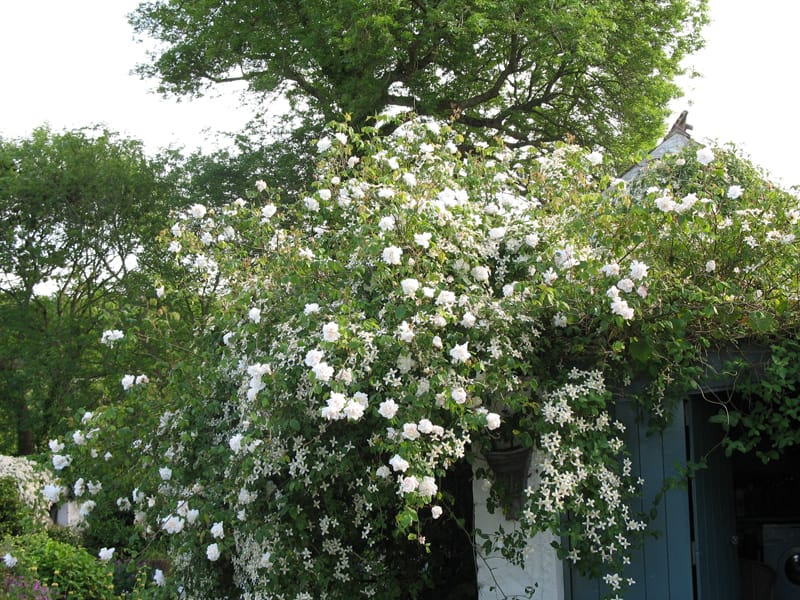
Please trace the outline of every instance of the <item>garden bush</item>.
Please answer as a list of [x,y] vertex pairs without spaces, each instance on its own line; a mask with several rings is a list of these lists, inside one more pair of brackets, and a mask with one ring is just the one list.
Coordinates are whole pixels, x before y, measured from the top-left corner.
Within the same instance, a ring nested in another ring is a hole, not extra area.
[[69,598],[69,600],[111,600],[115,597],[112,570],[109,565],[93,556],[83,549],[51,539],[46,533],[42,532],[10,538],[8,552],[17,560],[13,570],[14,574],[37,580],[48,588],[54,598]]
[[[607,171],[601,153],[566,144],[536,148],[477,147],[463,153],[464,140],[445,124],[410,120],[388,137],[338,126],[318,144],[317,180],[299,202],[289,204],[260,180],[249,197],[215,209],[196,203],[179,213],[166,241],[184,272],[185,286],[213,309],[179,359],[160,378],[131,367],[119,380],[128,397],[122,404],[89,416],[51,457],[66,489],[81,481],[100,491],[81,494],[91,527],[95,499],[105,495],[122,512],[130,513],[144,539],[166,543],[171,560],[170,576],[157,583],[197,598],[264,600],[371,597],[386,599],[418,596],[431,582],[425,579],[440,523],[453,516],[453,500],[441,483],[455,465],[496,444],[535,446],[539,486],[527,489],[515,528],[479,533],[476,552],[500,551],[510,560],[523,564],[528,537],[544,530],[555,534],[558,555],[587,575],[602,578],[615,598],[634,582],[624,568],[648,523],[629,508],[641,489],[622,439],[623,426],[613,420],[614,391],[631,394],[629,383],[644,376],[649,382],[635,397],[654,426],[668,420],[673,403],[697,386],[709,352],[726,345],[796,335],[800,321],[800,282],[797,277],[800,206],[795,197],[770,185],[731,149],[693,147],[649,164],[630,187]],[[154,299],[155,320],[169,320],[171,297]],[[112,473],[128,474],[119,486]]]
[[4,476],[0,478],[0,539],[10,535],[17,535],[22,532],[25,513],[22,501],[20,499],[16,481],[13,477]]
[[6,575],[2,590],[6,593],[3,597],[12,600],[56,600],[60,595],[52,590],[41,584],[38,580],[16,575]]
[[53,474],[26,457],[20,457],[0,456],[0,493],[4,499],[0,509],[2,516],[0,520],[0,528],[7,527],[13,528],[16,533],[26,530],[36,529],[50,522],[50,516],[49,512],[50,504],[42,494],[43,487],[54,479]]

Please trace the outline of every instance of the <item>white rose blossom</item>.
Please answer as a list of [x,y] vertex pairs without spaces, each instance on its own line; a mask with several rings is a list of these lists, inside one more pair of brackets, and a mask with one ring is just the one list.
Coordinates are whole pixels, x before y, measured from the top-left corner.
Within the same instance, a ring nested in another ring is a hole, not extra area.
[[411,475],[402,478],[400,485],[400,489],[401,493],[406,494],[416,491],[419,485],[419,481],[415,476]]
[[307,352],[304,361],[305,365],[312,368],[319,364],[323,360],[324,356],[324,352],[318,349],[312,349]]
[[489,269],[484,266],[476,266],[471,269],[471,274],[474,279],[478,282],[488,282],[490,275]]
[[487,429],[492,430],[498,429],[501,424],[501,418],[499,414],[492,412],[486,414],[487,425]]
[[468,347],[468,341],[463,344],[457,345],[453,347],[450,351],[450,355],[454,363],[462,363],[468,361],[471,357]]
[[603,161],[603,154],[598,151],[594,151],[587,155],[587,160],[592,166],[596,166],[600,165]]
[[414,296],[419,288],[420,284],[418,280],[413,278],[409,278],[401,281],[401,286],[403,293],[407,296]]
[[183,518],[173,515],[168,515],[163,521],[162,527],[167,533],[172,535],[180,533],[183,530],[185,522]]
[[98,557],[102,562],[107,562],[111,560],[115,551],[115,547],[108,548],[103,546],[98,553]]
[[424,232],[419,234],[414,234],[414,239],[416,244],[424,248],[429,248],[431,239],[432,238],[432,234],[428,232]]
[[431,498],[435,496],[438,491],[438,487],[436,483],[434,478],[429,476],[424,476],[419,483],[418,488],[418,494],[423,497],[427,498]]
[[60,486],[52,484],[46,484],[42,491],[43,496],[51,503],[55,503],[59,502],[62,493],[62,489]]
[[361,403],[355,399],[350,399],[347,403],[342,410],[348,421],[356,421],[360,420],[363,415],[365,411],[365,406]]
[[261,210],[262,218],[262,222],[266,222],[270,220],[277,212],[277,207],[271,203],[264,206]]
[[214,543],[207,546],[206,555],[209,561],[214,562],[219,559],[221,554],[217,543]]
[[395,217],[390,215],[389,216],[385,216],[380,219],[378,224],[379,228],[383,231],[391,231],[395,229],[396,225]]
[[411,440],[417,440],[420,436],[416,423],[405,423],[403,426],[402,435],[404,439]]
[[634,280],[634,281],[638,281],[646,277],[647,277],[649,267],[645,264],[637,260],[633,260],[630,267],[630,278]]
[[315,376],[319,381],[324,382],[328,382],[333,377],[334,371],[333,367],[329,366],[326,362],[323,361],[314,366],[312,370]]
[[456,404],[465,404],[467,397],[466,389],[460,387],[452,390],[451,393],[451,397]]
[[395,472],[405,472],[410,466],[408,462],[399,455],[395,454],[389,461],[389,464]]
[[323,153],[331,147],[332,143],[328,136],[322,138],[317,142],[316,146],[319,153]]
[[715,158],[713,150],[707,147],[699,149],[696,153],[696,159],[700,164],[705,166],[711,163]]
[[206,207],[202,204],[196,203],[198,204],[193,204],[190,208],[190,213],[193,218],[197,219],[201,219],[205,216],[207,211]]
[[56,454],[52,456],[52,462],[54,469],[58,471],[62,470],[70,465],[72,461],[72,456]]
[[335,342],[339,340],[341,336],[338,324],[334,322],[329,322],[323,326],[322,332],[324,341],[329,342]]
[[386,264],[391,265],[400,265],[403,252],[403,250],[396,246],[390,246],[385,248],[382,253],[382,259]]
[[725,196],[729,199],[735,200],[741,197],[743,193],[743,188],[739,185],[730,185]]
[[382,416],[387,419],[392,419],[396,414],[399,408],[399,407],[395,401],[391,399],[388,399],[382,402],[381,402],[378,409],[378,413]]

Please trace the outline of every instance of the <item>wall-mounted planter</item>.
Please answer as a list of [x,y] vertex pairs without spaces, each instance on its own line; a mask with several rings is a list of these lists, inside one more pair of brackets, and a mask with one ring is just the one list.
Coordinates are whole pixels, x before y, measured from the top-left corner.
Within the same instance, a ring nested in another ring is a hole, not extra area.
[[530,448],[522,448],[483,451],[484,457],[495,478],[495,487],[501,499],[503,511],[507,519],[512,520],[518,519],[522,509],[523,499],[529,472],[532,452]]

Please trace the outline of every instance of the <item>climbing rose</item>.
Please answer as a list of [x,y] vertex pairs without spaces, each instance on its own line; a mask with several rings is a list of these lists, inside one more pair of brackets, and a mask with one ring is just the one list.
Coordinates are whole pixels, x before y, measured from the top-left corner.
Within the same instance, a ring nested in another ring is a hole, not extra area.
[[208,545],[206,553],[208,560],[213,562],[219,559],[220,555],[220,551],[218,545],[215,543]]
[[704,147],[697,151],[696,156],[697,161],[702,165],[707,165],[711,163],[714,159],[714,153],[710,148]]

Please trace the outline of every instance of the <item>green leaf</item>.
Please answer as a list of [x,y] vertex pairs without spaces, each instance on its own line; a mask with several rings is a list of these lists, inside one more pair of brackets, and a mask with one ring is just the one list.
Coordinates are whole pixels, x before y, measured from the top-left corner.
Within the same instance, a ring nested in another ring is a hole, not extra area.
[[761,311],[753,311],[748,316],[748,321],[755,332],[762,333],[773,331],[777,328],[777,322],[771,314]]
[[653,353],[653,349],[648,340],[639,338],[632,341],[628,346],[631,356],[636,360],[643,363],[647,362],[651,357]]

